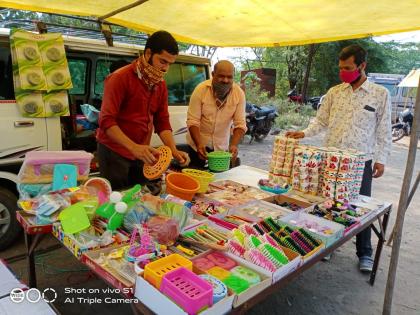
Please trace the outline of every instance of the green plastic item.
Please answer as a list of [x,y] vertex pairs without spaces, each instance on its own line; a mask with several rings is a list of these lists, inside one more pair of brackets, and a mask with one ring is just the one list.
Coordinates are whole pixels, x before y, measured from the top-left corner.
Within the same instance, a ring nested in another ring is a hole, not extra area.
[[123,194],[115,191],[111,193],[110,197],[110,201],[103,204],[96,210],[96,214],[106,219],[110,219],[115,212],[115,204],[121,201],[127,204],[128,209],[130,209],[136,204],[138,200],[137,195],[141,189],[141,185],[137,184],[132,188],[128,190]]
[[82,231],[90,227],[90,223],[89,218],[86,212],[86,208],[91,206],[89,202],[79,202],[63,210],[59,215],[59,219],[61,223],[64,233],[69,234],[74,234]]
[[217,172],[221,172],[229,170],[230,165],[230,161],[232,154],[228,152],[222,151],[215,151],[207,154],[208,160],[208,166],[209,170]]
[[237,294],[239,294],[249,288],[249,284],[248,281],[234,275],[231,275],[221,281],[229,288]]
[[243,279],[247,281],[249,284],[253,285],[258,283],[262,280],[261,279],[258,273],[257,273],[252,270],[242,266],[237,266],[230,270],[230,271],[233,275]]
[[109,220],[107,225],[107,229],[111,231],[114,231],[119,228],[122,224],[124,220],[125,215],[127,211],[127,204],[123,202],[118,202],[115,206],[115,211],[114,213]]
[[134,186],[129,190],[123,193],[123,196],[121,201],[126,203],[128,208],[129,209],[136,204],[139,199],[140,198],[136,195],[141,191],[141,185],[137,184]]

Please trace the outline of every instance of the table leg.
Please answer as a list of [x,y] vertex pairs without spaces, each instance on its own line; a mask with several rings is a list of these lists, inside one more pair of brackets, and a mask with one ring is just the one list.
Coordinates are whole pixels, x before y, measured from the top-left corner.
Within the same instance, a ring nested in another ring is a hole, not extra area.
[[27,252],[27,261],[28,275],[28,279],[29,287],[32,288],[36,288],[37,284],[36,278],[35,261],[33,246],[33,236],[28,234],[26,232],[24,233]]
[[390,211],[389,211],[384,214],[382,223],[381,232],[378,236],[378,244],[376,249],[374,262],[372,271],[370,275],[370,279],[369,281],[372,286],[374,285],[375,280],[378,267],[383,246],[385,242],[385,237],[388,223],[389,219]]

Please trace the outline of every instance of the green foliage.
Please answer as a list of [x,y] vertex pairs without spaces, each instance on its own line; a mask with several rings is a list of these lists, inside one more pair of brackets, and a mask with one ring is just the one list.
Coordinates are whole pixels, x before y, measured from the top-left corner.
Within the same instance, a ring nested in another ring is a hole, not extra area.
[[244,81],[246,89],[246,99],[247,103],[253,103],[261,106],[266,105],[271,105],[275,107],[279,113],[279,117],[277,118],[275,123],[277,127],[284,130],[287,129],[304,129],[309,123],[311,118],[316,115],[316,111],[314,111],[310,105],[306,105],[294,103],[279,97],[269,98],[267,93],[260,90],[259,85],[254,83],[257,82],[256,74],[250,71]]

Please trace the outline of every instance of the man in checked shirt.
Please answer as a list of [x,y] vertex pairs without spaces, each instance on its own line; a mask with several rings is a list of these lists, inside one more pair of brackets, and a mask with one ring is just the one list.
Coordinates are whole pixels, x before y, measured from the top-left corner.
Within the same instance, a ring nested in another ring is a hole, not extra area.
[[[344,149],[354,149],[366,153],[368,157],[365,167],[360,191],[361,195],[371,196],[372,178],[378,178],[383,175],[388,157],[390,153],[392,140],[391,131],[391,110],[390,97],[387,89],[381,86],[368,81],[365,71],[367,63],[367,53],[360,45],[350,45],[342,50],[339,55],[339,76],[343,83],[333,87],[328,91],[317,113],[316,117],[304,131],[289,131],[285,135],[297,139],[316,135],[326,129],[324,145]],[[359,259],[359,267],[361,272],[371,272],[373,267],[371,239],[371,228],[369,227],[357,235],[356,240],[357,255]]]

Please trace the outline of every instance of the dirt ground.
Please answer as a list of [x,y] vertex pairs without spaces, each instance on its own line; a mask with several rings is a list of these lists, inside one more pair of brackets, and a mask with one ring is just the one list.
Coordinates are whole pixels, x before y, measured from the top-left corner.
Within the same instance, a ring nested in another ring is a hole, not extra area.
[[[391,247],[385,246],[377,275],[375,286],[371,287],[367,282],[368,276],[361,274],[357,268],[357,259],[355,253],[355,244],[349,242],[335,252],[330,262],[321,262],[301,275],[293,282],[252,309],[248,314],[315,314],[319,315],[330,314],[381,314],[391,251]],[[38,288],[54,287],[59,295],[55,305],[63,315],[84,315],[97,313],[102,315],[113,314],[132,314],[128,304],[115,303],[111,304],[65,303],[65,298],[71,296],[65,293],[65,288],[107,288],[106,284],[91,273],[64,248],[60,248],[37,258]],[[420,194],[416,193],[406,216],[396,284],[393,303],[393,314],[420,314],[420,301],[418,292],[420,288],[420,255],[418,243],[420,236]],[[406,162],[408,137],[393,145],[391,159],[383,177],[374,181],[373,196],[393,203],[392,218],[389,225],[388,234],[393,226]],[[242,164],[267,169],[271,155],[273,137],[269,136],[263,143],[243,144],[239,147]],[[7,251],[0,252],[0,258],[6,258],[21,254],[25,251],[23,237]],[[26,260],[19,260],[10,264],[11,269],[26,282]],[[45,248],[58,242],[48,235],[38,248]],[[305,142],[320,145],[320,137]],[[418,157],[415,169],[415,175],[420,169],[420,157]],[[120,298],[119,295],[105,294],[101,298],[110,297]],[[94,297],[88,294],[77,294],[76,297]],[[372,243],[376,246],[376,238],[373,234]]]

